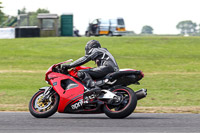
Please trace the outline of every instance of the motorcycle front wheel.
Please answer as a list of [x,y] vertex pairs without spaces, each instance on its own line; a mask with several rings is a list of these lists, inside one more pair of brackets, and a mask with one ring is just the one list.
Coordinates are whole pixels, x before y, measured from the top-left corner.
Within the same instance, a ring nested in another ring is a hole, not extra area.
[[49,117],[55,113],[57,111],[59,102],[59,97],[57,93],[55,93],[49,97],[49,99],[44,100],[46,101],[42,101],[44,90],[39,90],[38,92],[34,94],[34,95],[30,101],[29,106],[29,110],[32,115],[37,118],[45,118]]
[[111,89],[112,92],[116,94],[119,98],[118,100],[114,100],[109,103],[104,105],[104,112],[108,117],[113,118],[119,119],[120,118],[124,118],[128,116],[135,110],[137,103],[137,99],[136,95],[133,90],[127,87],[121,86],[119,86],[119,87]]

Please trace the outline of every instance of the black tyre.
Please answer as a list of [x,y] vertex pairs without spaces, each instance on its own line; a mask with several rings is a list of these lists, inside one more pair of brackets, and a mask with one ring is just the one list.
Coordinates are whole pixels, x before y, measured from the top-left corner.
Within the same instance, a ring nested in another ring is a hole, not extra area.
[[114,35],[112,34],[114,33],[110,32],[109,31],[108,36],[112,37]]
[[114,101],[109,104],[105,104],[104,107],[104,112],[108,117],[113,118],[124,118],[128,116],[135,110],[137,103],[137,99],[136,95],[133,90],[127,87],[120,86],[111,90],[113,92],[117,95],[121,97],[119,98],[122,99],[118,101]]
[[85,34],[86,37],[90,37],[91,35],[87,30]]
[[36,93],[35,94],[30,101],[29,106],[29,110],[32,115],[37,118],[45,118],[49,117],[54,114],[57,110],[59,102],[59,97],[57,93],[54,93],[47,101],[46,99],[43,103],[41,100],[43,97],[44,90],[40,90]]

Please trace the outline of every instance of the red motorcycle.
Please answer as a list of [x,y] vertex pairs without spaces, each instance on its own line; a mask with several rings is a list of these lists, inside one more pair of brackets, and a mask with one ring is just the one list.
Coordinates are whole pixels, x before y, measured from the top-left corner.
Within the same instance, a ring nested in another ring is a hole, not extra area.
[[29,106],[29,110],[31,114],[35,117],[40,118],[46,118],[52,115],[57,111],[60,113],[80,113],[84,114],[93,113],[105,113],[108,117],[113,118],[124,118],[130,115],[135,109],[137,104],[137,100],[144,98],[147,94],[147,89],[142,89],[136,92],[126,86],[132,84],[139,84],[139,80],[143,78],[144,74],[140,71],[138,71],[131,69],[126,69],[116,72],[108,74],[107,76],[101,79],[94,79],[99,85],[101,89],[101,93],[97,95],[93,94],[89,96],[85,96],[83,93],[89,89],[79,80],[77,76],[77,72],[82,69],[87,69],[90,67],[79,66],[70,70],[62,70],[62,64],[67,63],[73,60],[69,60],[64,62],[56,64],[51,66],[46,73],[45,79],[50,86],[48,87],[44,87],[40,88],[38,92],[34,94],[34,95],[30,101]]

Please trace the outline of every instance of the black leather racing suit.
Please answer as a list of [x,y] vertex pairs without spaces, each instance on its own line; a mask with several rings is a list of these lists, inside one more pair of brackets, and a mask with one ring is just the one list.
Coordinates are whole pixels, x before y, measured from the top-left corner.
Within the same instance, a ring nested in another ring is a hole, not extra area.
[[78,76],[86,85],[86,86],[91,88],[95,87],[96,84],[95,83],[93,80],[94,79],[98,79],[104,77],[108,74],[119,70],[118,66],[114,58],[109,52],[106,48],[92,48],[88,53],[88,54],[82,57],[70,64],[70,67],[74,67],[82,65],[90,61],[91,60],[95,61],[98,67],[96,68],[87,69],[79,70],[78,72]]

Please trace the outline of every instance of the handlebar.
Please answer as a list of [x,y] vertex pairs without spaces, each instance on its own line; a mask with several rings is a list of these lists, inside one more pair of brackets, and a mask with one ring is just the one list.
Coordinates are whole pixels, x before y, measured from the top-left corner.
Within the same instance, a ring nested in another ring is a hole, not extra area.
[[71,62],[74,60],[72,59],[62,62],[59,63],[52,66],[52,68],[54,72],[65,73],[67,71],[63,71],[61,67],[61,65],[66,63]]
[[66,63],[71,62],[74,60],[72,59],[68,60],[63,62],[61,62],[57,64],[55,64],[55,67]]

